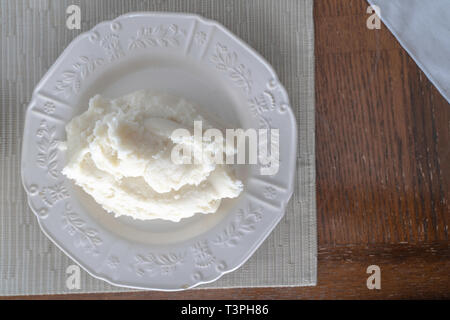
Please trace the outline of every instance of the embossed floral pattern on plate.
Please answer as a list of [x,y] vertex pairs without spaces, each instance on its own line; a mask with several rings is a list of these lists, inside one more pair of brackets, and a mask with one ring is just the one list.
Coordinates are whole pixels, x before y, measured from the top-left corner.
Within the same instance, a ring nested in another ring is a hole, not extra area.
[[128,46],[129,50],[140,49],[150,47],[177,47],[180,45],[181,39],[185,36],[186,32],[175,24],[171,24],[167,26],[165,25],[160,25],[153,27],[144,27],[138,30],[136,36],[130,38],[129,44]]
[[60,140],[64,140],[64,127],[73,116],[81,113],[78,104],[80,99],[93,95],[89,87],[97,85],[101,75],[139,56],[150,56],[156,52],[177,56],[184,64],[191,64],[194,59],[214,77],[230,86],[234,96],[242,98],[239,113],[256,127],[267,129],[276,128],[287,130],[288,135],[283,142],[292,145],[282,156],[284,166],[295,167],[296,129],[286,92],[277,79],[275,72],[259,55],[218,24],[195,15],[168,13],[132,13],[101,23],[88,32],[77,37],[37,86],[27,112],[22,154],[22,177],[31,208],[36,215],[45,234],[68,255],[92,275],[116,285],[134,288],[162,290],[182,290],[215,280],[225,273],[234,270],[246,261],[283,215],[284,209],[293,189],[294,174],[290,171],[279,177],[269,177],[249,176],[263,187],[256,189],[250,183],[245,192],[215,228],[208,229],[194,238],[163,245],[145,245],[115,234],[90,212],[77,193],[71,181],[61,174],[65,159],[65,150],[59,147]]

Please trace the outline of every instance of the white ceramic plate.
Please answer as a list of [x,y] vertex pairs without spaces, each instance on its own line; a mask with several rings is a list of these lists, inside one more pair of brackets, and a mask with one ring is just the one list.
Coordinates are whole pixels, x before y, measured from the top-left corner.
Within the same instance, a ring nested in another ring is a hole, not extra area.
[[[297,135],[295,118],[289,106],[288,96],[270,65],[252,49],[218,23],[190,14],[158,13],[130,13],[100,24],[72,41],[36,87],[26,114],[22,156],[22,178],[30,206],[35,214],[44,233],[63,251],[93,276],[115,285],[136,288],[166,290],[181,290],[218,279],[222,274],[235,270],[247,260],[274,228],[284,214],[285,207],[293,191]],[[275,176],[261,176],[258,165],[240,165],[237,170],[246,187],[239,198],[223,201],[218,213],[205,215],[199,214],[178,223],[156,220],[143,222],[124,217],[115,218],[102,209],[94,200],[61,174],[65,161],[65,153],[57,149],[57,142],[65,139],[65,126],[74,116],[86,111],[89,98],[98,93],[113,98],[143,88],[159,89],[183,96],[201,106],[205,112],[216,117],[229,128],[280,128],[280,169]]]

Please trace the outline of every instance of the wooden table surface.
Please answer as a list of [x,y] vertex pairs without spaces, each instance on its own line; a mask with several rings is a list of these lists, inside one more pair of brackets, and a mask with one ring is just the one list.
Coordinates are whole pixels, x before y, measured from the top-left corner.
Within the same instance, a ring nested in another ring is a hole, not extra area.
[[[37,296],[32,298],[95,299],[314,299],[450,298],[450,253],[448,240],[450,157],[449,149],[450,107],[384,25],[378,30],[370,30],[366,27],[367,3],[361,0],[319,0],[315,2],[316,116],[318,254],[318,285],[313,287],[227,289],[201,289],[172,293],[150,292],[48,296]],[[373,263],[381,268],[381,290],[368,290],[366,284],[366,268]]]

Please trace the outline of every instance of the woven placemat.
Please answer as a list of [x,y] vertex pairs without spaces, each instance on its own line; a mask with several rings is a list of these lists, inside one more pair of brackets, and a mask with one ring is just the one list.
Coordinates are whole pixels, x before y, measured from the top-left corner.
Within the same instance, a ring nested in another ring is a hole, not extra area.
[[[56,294],[61,293],[127,291],[94,278],[82,270],[80,289],[70,290],[66,287],[66,268],[74,263],[44,236],[39,227],[36,219],[27,205],[26,196],[21,184],[20,173],[21,142],[24,123],[24,115],[34,87],[66,46],[80,33],[88,30],[98,23],[131,11],[165,11],[194,13],[219,21],[255,49],[271,63],[288,92],[298,122],[298,157],[295,190],[284,217],[270,236],[256,252],[242,267],[213,283],[201,286],[201,288],[255,287],[264,286],[297,286],[316,285],[316,225],[315,180],[314,113],[314,69],[312,0],[234,0],[170,0],[150,1],[98,0],[75,1],[51,0],[0,0],[0,52],[1,74],[0,99],[0,295]],[[70,30],[66,28],[66,9],[71,3],[81,7],[81,30]]]

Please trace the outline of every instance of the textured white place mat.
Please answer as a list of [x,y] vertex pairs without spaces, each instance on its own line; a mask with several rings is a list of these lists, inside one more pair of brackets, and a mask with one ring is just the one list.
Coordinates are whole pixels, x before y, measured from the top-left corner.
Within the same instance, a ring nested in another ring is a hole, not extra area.
[[[165,11],[195,13],[220,22],[254,48],[272,64],[289,94],[291,105],[296,115],[298,127],[298,156],[295,191],[287,208],[285,216],[269,237],[250,259],[239,269],[224,276],[216,282],[201,286],[201,288],[257,287],[266,286],[300,286],[315,285],[317,263],[315,179],[314,114],[314,69],[312,0],[234,0],[166,0],[144,1],[103,0],[75,1],[49,0],[0,0],[0,52],[1,74],[0,99],[0,295],[20,295],[126,291],[127,289],[112,286],[81,271],[80,289],[69,290],[66,285],[66,269],[74,263],[66,256],[41,232],[36,219],[28,207],[20,176],[21,143],[24,123],[24,115],[34,87],[63,50],[77,35],[90,29],[101,21],[112,19],[124,13],[136,11]],[[81,30],[70,30],[66,28],[66,9],[71,3],[81,7]]]

